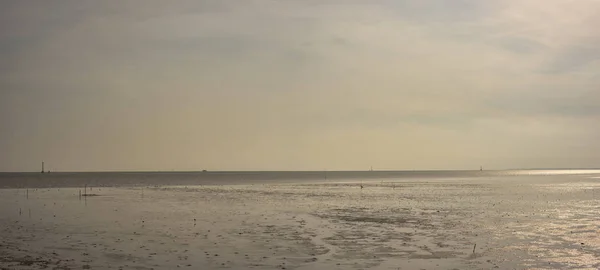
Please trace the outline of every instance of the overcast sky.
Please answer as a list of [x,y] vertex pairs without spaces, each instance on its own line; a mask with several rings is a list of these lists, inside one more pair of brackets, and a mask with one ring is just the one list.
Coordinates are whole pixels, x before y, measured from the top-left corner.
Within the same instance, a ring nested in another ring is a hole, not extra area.
[[546,167],[600,167],[600,1],[594,0],[300,0],[80,1],[6,1],[0,2],[0,171],[36,171],[44,159],[47,169],[62,171],[113,170],[282,170],[411,169],[478,169],[480,165],[490,169]]

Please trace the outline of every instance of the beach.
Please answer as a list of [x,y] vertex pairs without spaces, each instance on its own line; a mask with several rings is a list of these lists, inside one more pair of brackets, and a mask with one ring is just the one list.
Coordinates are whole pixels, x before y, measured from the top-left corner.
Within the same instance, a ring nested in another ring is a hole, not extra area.
[[389,269],[600,269],[600,223],[597,217],[600,207],[600,180],[595,173],[537,175],[443,175],[428,177],[342,178],[328,179],[249,181],[207,181],[199,183],[181,181],[145,182],[138,175],[120,176],[138,179],[122,185],[100,181],[72,181],[77,184],[47,186],[31,180],[11,184],[18,176],[11,175],[0,192],[0,269]]

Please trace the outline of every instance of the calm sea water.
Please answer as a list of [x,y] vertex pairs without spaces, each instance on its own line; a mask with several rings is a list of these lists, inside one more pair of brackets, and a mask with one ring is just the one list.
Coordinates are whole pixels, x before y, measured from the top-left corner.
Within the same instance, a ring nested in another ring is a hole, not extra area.
[[[0,192],[0,268],[15,269],[280,269],[367,269],[382,270],[413,269],[600,269],[600,224],[597,219],[600,205],[600,170],[514,170],[508,171],[298,172],[80,173],[0,173]],[[80,196],[82,189],[95,196]]]
[[399,180],[481,178],[499,177],[532,176],[581,175],[600,175],[600,169],[579,169],[541,170],[509,170],[487,171],[295,171],[280,172],[276,171],[238,172],[104,172],[40,173],[0,173],[0,188],[38,188],[61,187],[102,186],[112,187],[127,186],[182,185],[221,185],[266,183],[313,182],[370,181]]

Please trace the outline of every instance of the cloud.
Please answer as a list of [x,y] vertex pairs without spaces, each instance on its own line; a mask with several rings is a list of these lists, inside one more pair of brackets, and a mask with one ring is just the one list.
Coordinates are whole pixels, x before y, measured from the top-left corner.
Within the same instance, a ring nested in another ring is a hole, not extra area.
[[507,159],[522,156],[534,163],[562,153],[591,163],[594,154],[584,149],[599,149],[592,138],[600,132],[592,123],[600,116],[595,108],[599,47],[595,12],[600,4],[596,1],[477,1],[473,0],[451,1],[339,1],[158,1],[90,2],[73,1],[45,2],[6,1],[0,5],[0,55],[0,150],[12,154],[0,160],[0,170],[27,169],[30,160],[51,157],[59,167],[76,170],[97,169],[198,169],[199,164],[217,169],[290,169],[357,168],[371,162],[390,168],[464,168],[484,157],[497,167],[528,166]]

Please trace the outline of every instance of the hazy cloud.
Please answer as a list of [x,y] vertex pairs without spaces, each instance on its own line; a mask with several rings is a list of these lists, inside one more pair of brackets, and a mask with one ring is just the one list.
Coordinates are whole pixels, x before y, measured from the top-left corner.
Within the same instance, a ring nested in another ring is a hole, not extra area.
[[483,160],[488,168],[561,166],[598,166],[600,145],[593,139],[600,134],[598,105],[600,34],[597,30],[600,2],[592,0],[569,1],[515,0],[491,1],[408,0],[246,1],[64,1],[3,1],[0,5],[0,153],[0,170],[33,170],[42,159],[57,170],[168,169],[357,169],[373,167],[395,169],[477,168]]

